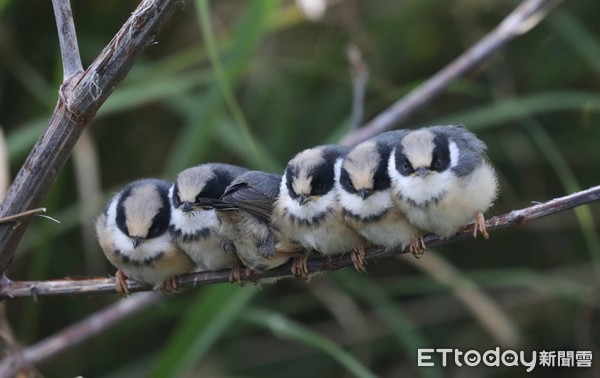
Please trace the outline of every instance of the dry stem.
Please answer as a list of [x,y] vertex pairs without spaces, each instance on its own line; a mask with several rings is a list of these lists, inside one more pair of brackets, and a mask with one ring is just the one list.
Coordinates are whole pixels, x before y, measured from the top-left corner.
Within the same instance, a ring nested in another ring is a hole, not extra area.
[[[43,296],[70,295],[84,295],[106,293],[115,293],[115,278],[71,278],[47,281],[10,281],[6,277],[0,286],[0,298],[32,297]],[[518,210],[514,210],[509,213],[491,218],[486,221],[486,228],[490,231],[516,226],[539,218],[567,210],[588,203],[600,200],[600,186],[596,186],[589,189]],[[180,287],[194,287],[204,285],[229,282],[229,271],[188,273],[179,278]],[[308,262],[308,271],[311,273],[337,270],[352,264],[351,258],[349,254],[338,258],[329,259],[321,257],[312,258]],[[253,273],[249,275],[242,272],[241,280],[247,282],[255,282],[264,278],[292,276],[289,263],[280,267],[260,273]],[[442,239],[434,235],[425,236],[425,242],[427,246],[434,246],[446,244],[472,236],[473,232],[473,225],[469,225],[452,238]],[[398,249],[394,250],[386,250],[380,247],[373,247],[366,250],[366,261],[372,261],[380,258],[398,255],[405,252]],[[136,282],[128,281],[129,292],[149,291],[152,287]]]

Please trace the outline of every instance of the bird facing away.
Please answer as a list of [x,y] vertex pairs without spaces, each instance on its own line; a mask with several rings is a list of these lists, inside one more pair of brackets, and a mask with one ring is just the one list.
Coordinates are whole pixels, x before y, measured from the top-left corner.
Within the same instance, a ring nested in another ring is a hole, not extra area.
[[344,221],[371,244],[384,247],[388,249],[408,247],[415,256],[420,256],[423,250],[421,237],[422,231],[411,224],[403,213],[393,203],[391,192],[391,184],[388,169],[389,156],[394,145],[398,143],[406,134],[407,130],[397,130],[381,134],[357,145],[347,154],[339,167],[340,172],[336,174],[339,194],[339,201],[341,205]]
[[389,161],[389,172],[392,183],[392,194],[395,204],[407,216],[411,223],[425,231],[434,233],[442,237],[451,237],[462,227],[475,220],[474,237],[479,231],[487,240],[489,236],[486,229],[483,213],[491,206],[497,195],[498,187],[497,177],[485,154],[486,145],[472,133],[459,124],[450,126],[435,126],[414,130],[404,136],[391,153]]
[[[280,185],[280,194],[275,204],[273,222],[287,240],[291,243],[298,243],[308,250],[313,250],[328,256],[339,255],[351,251],[353,263],[358,270],[364,270],[364,239],[344,222],[342,208],[338,200],[338,191],[335,184],[336,176],[344,156],[350,150],[346,147],[337,145],[324,145],[304,150],[291,159],[288,163]],[[307,277],[308,273],[306,266],[307,255],[293,259],[293,274]]]
[[112,198],[104,212],[96,220],[96,230],[100,245],[106,257],[118,270],[116,276],[118,293],[125,295],[129,293],[124,279],[129,278],[150,285],[165,292],[176,292],[177,286],[174,276],[193,271],[194,265],[190,258],[173,243],[168,232],[170,209],[168,197],[169,182],[153,179],[142,179],[131,183]]
[[[219,232],[223,250],[231,255],[236,254],[245,266],[253,271],[261,271],[274,268],[283,264],[291,258],[291,254],[277,249],[278,237],[276,232],[271,225],[271,220],[273,209],[273,204],[278,195],[281,176],[259,171],[249,171],[237,177],[228,187],[219,200],[202,199],[194,206],[216,210],[221,220],[221,226]],[[239,272],[234,269],[232,273],[232,281],[240,282]]]
[[236,256],[224,253],[221,247],[221,241],[218,234],[221,222],[215,210],[211,208],[194,208],[194,204],[202,198],[211,199],[220,199],[228,185],[238,176],[244,173],[247,169],[232,165],[216,163],[207,163],[198,166],[186,169],[179,173],[174,184],[170,188],[169,195],[171,206],[171,216],[169,231],[174,241],[196,264],[196,271],[213,271],[232,268],[240,262]]

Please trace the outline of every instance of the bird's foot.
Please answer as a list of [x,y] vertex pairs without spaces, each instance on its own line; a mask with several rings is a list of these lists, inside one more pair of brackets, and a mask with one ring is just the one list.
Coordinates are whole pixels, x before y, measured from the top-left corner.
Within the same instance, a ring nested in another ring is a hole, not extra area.
[[364,247],[360,246],[362,247],[357,247],[352,250],[351,253],[351,259],[354,266],[357,271],[362,272],[367,272],[366,268],[365,251]]
[[166,294],[178,294],[179,292],[180,284],[179,286],[179,281],[177,277],[171,277],[163,282],[158,289],[162,292]]
[[121,297],[125,297],[129,295],[130,293],[127,286],[127,277],[123,271],[121,270],[117,270],[115,277],[116,285],[116,291]]
[[301,255],[293,258],[292,262],[291,271],[295,276],[304,278],[308,278],[309,274],[307,263],[308,259],[308,255]]
[[426,247],[424,240],[424,239],[421,235],[418,239],[412,242],[408,245],[408,251],[413,254],[414,258],[419,258],[425,253]]
[[475,222],[474,226],[473,237],[476,238],[478,233],[479,232],[480,232],[484,239],[489,239],[489,234],[486,227],[485,223],[485,219],[483,214],[482,212],[478,212],[475,217]]

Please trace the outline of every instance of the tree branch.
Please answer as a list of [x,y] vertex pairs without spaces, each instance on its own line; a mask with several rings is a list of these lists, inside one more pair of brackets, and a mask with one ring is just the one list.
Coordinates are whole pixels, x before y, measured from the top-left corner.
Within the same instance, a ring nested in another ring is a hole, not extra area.
[[[116,293],[115,278],[68,278],[59,280],[43,281],[12,281],[5,277],[0,286],[0,298],[32,297],[66,295],[84,295],[104,293]],[[497,230],[516,226],[543,217],[596,201],[600,200],[600,186],[596,186],[589,189],[542,203],[488,219],[486,225],[489,231]],[[193,287],[204,285],[229,282],[229,271],[192,273],[184,275],[179,278],[180,287]],[[349,255],[337,258],[329,259],[322,257],[316,257],[308,260],[308,270],[312,273],[327,271],[334,271],[353,264]],[[274,269],[248,275],[242,275],[242,280],[248,282],[255,282],[265,278],[280,278],[292,276],[290,269],[290,262]],[[425,240],[426,245],[430,247],[449,243],[464,239],[473,234],[473,225],[469,225],[455,236],[447,239],[442,239],[434,235],[426,235]],[[386,250],[380,247],[373,247],[366,250],[366,260],[371,261],[381,258],[398,255],[406,252],[399,250]],[[128,281],[129,292],[149,291],[152,287],[136,282]]]
[[[86,71],[80,75],[67,79],[60,88],[58,102],[47,127],[36,143],[26,161],[9,188],[6,197],[0,206],[0,218],[20,213],[35,207],[39,207],[46,196],[58,173],[63,167],[81,133],[111,93],[114,88],[126,75],[140,52],[154,41],[154,37],[162,27],[174,10],[177,0],[143,0],[120,30]],[[0,224],[0,273],[4,272],[9,264],[20,241],[32,218],[30,215],[17,221]],[[71,29],[72,25],[65,21],[69,12],[64,8],[54,8],[59,15],[57,22],[60,34]],[[76,68],[77,63],[68,63],[77,60],[70,51],[69,57],[62,56],[66,63],[65,74]],[[61,36],[61,47],[63,51],[72,47],[74,31],[71,37]]]
[[342,139],[341,143],[351,146],[385,131],[406,120],[418,110],[438,96],[450,84],[458,78],[473,70],[498,50],[516,37],[525,33],[532,28],[554,7],[562,0],[525,0],[511,13],[491,32],[472,47],[430,78],[362,127],[349,133]]
[[63,80],[66,81],[83,71],[77,40],[73,17],[70,2],[70,0],[52,0],[53,7],[57,26],[63,66]]
[[68,348],[72,348],[90,338],[101,333],[119,322],[126,316],[131,316],[156,303],[161,299],[163,295],[152,293],[143,293],[129,297],[93,314],[78,322],[19,352],[14,353],[4,358],[0,363],[0,377],[6,377],[18,375],[16,373],[25,368],[42,362]]

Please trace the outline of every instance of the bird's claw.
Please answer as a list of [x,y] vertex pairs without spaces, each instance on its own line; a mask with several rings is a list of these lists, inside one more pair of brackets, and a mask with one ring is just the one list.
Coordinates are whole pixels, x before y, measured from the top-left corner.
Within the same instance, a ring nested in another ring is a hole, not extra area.
[[127,281],[127,277],[125,274],[122,270],[117,270],[115,277],[116,291],[121,297],[125,297],[129,295],[130,293],[128,289],[126,279]]
[[307,267],[308,256],[306,255],[300,255],[302,256],[297,256],[293,258],[292,262],[291,271],[295,276],[304,278],[308,278],[309,274],[308,265]]
[[163,282],[159,289],[162,292],[166,294],[178,294],[180,286],[177,277],[171,277]]
[[357,271],[366,273],[367,272],[366,268],[365,251],[363,247],[357,247],[351,251],[351,259],[354,266]]
[[478,212],[475,217],[473,236],[475,239],[477,236],[478,232],[480,232],[484,239],[489,239],[489,234],[486,227],[485,223],[485,219],[483,214],[482,212]]
[[418,239],[412,242],[408,245],[408,250],[415,258],[419,258],[422,257],[425,252],[426,248],[425,242],[423,237],[419,237]]

